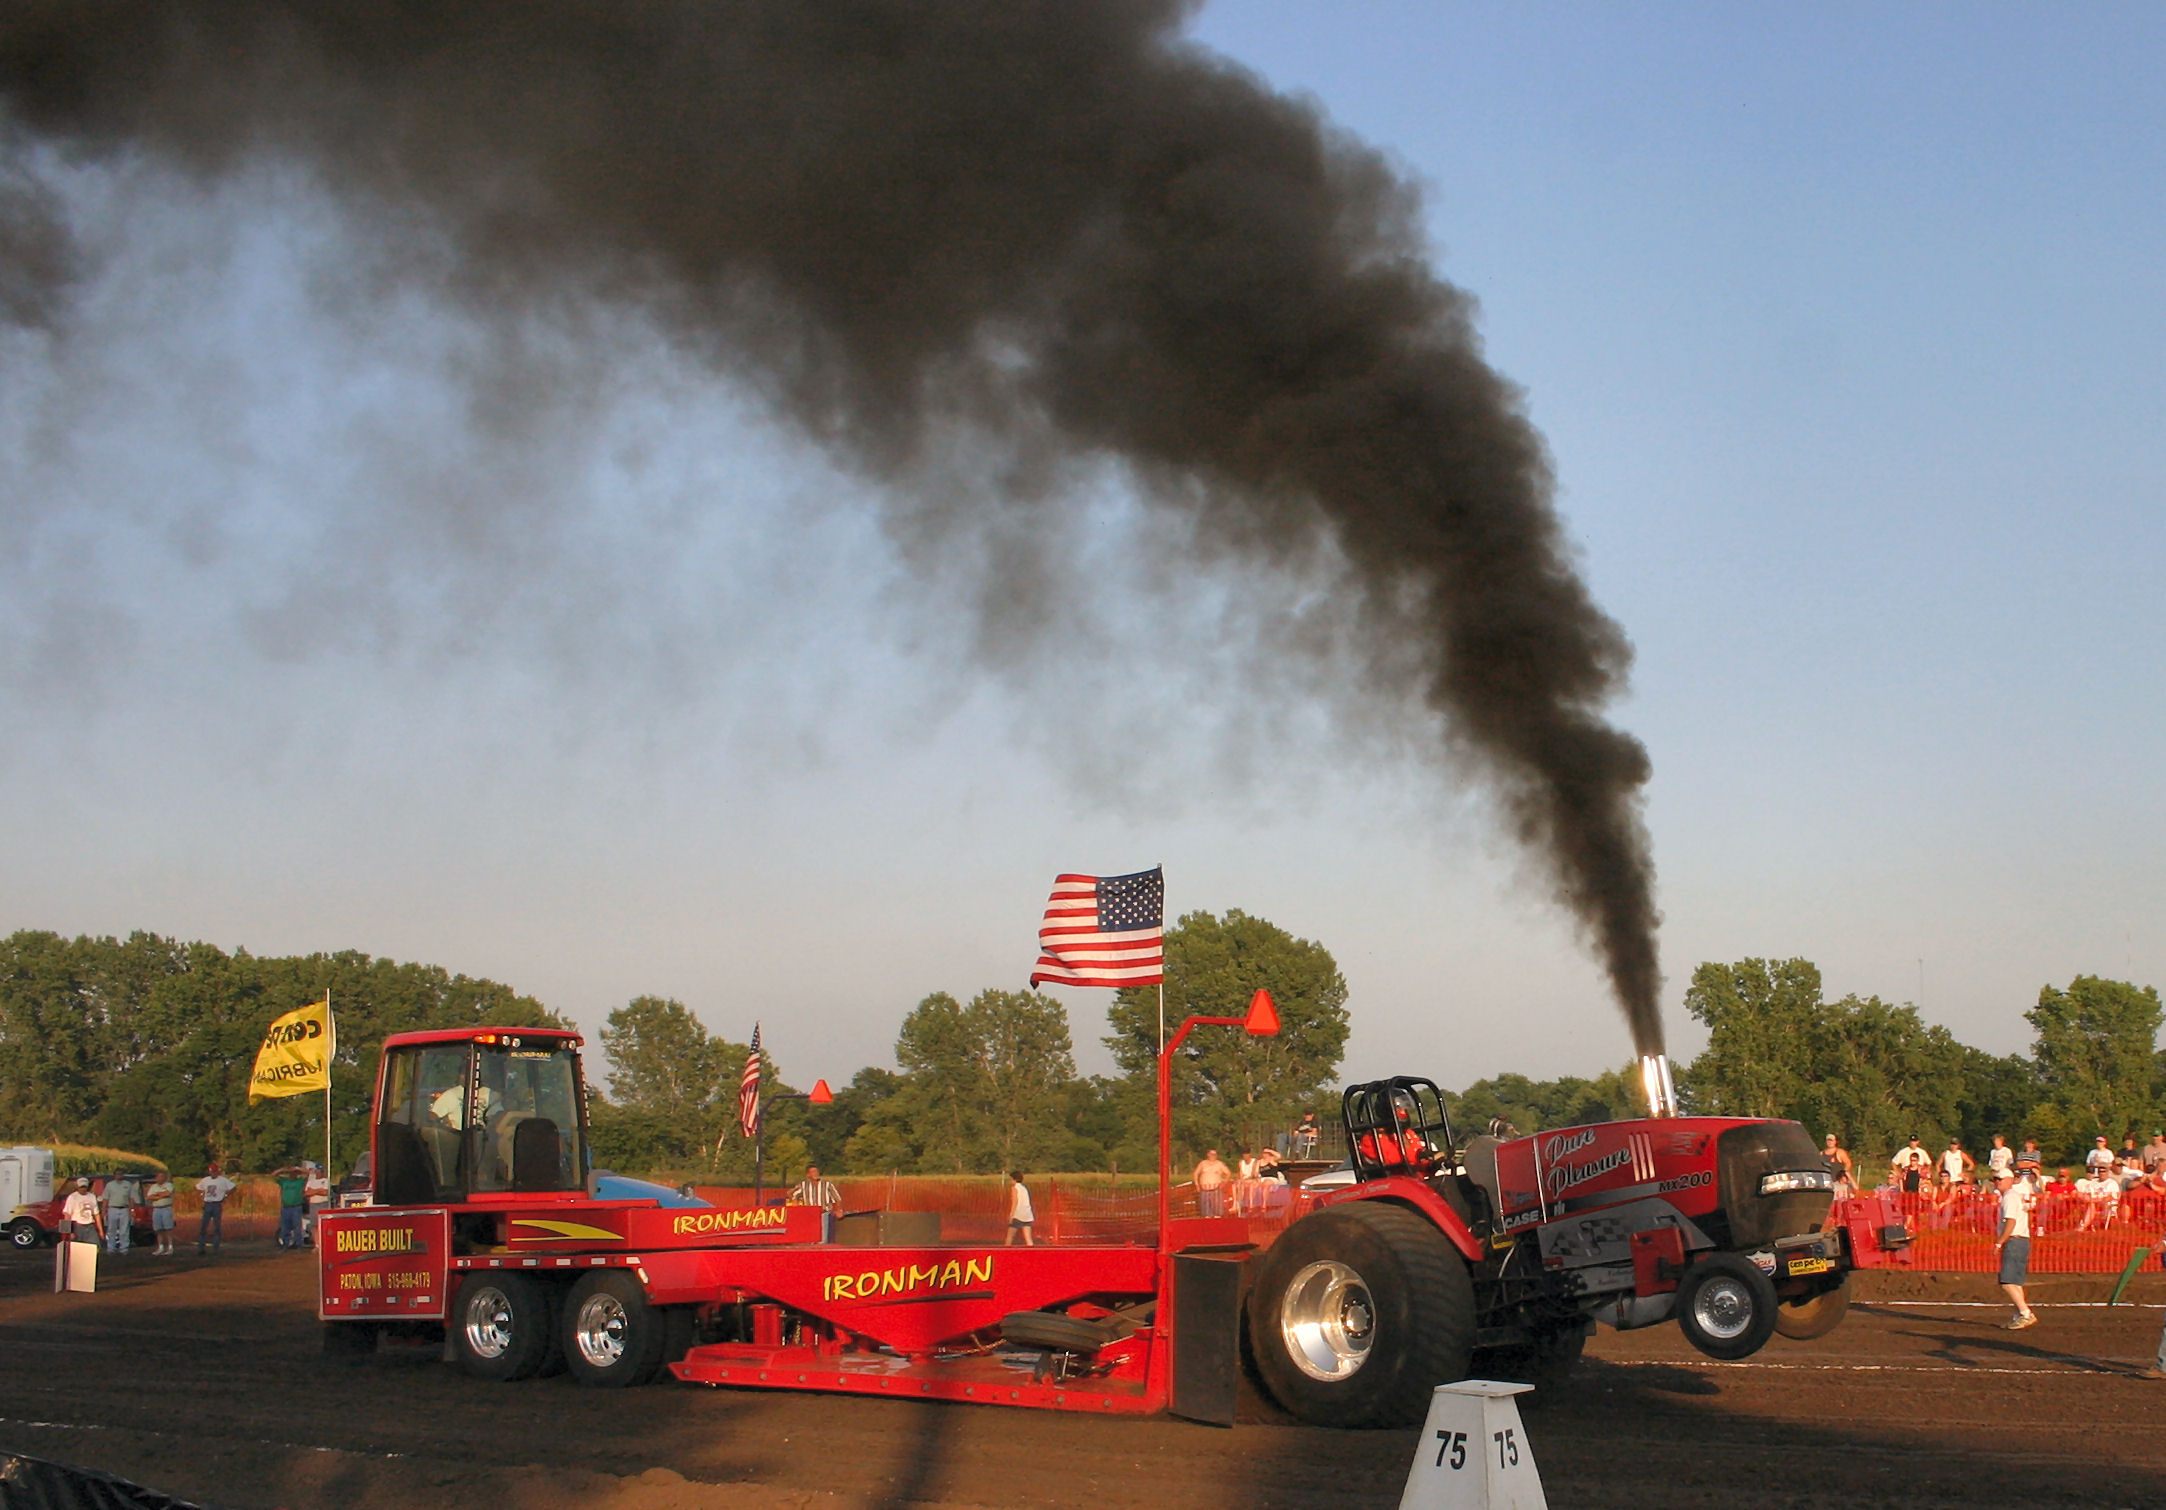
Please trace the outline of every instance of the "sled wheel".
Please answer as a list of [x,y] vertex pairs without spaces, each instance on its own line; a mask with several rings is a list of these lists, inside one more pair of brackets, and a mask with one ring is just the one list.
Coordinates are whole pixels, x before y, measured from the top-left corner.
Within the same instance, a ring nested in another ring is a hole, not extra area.
[[454,1350],[461,1367],[474,1378],[507,1383],[532,1377],[549,1364],[554,1346],[551,1294],[545,1287],[524,1275],[487,1272],[470,1274],[459,1289],[454,1305],[450,1327]]
[[1023,1311],[1006,1315],[999,1326],[1003,1340],[1024,1348],[1050,1352],[1061,1352],[1092,1356],[1117,1339],[1117,1333],[1104,1323],[1046,1311]]
[[1780,1302],[1775,1316],[1774,1329],[1782,1337],[1797,1340],[1808,1340],[1820,1337],[1833,1330],[1845,1317],[1850,1299],[1851,1287],[1850,1276],[1846,1274],[1839,1285],[1801,1300]]
[[591,1270],[573,1285],[562,1314],[562,1353],[567,1368],[580,1385],[602,1388],[630,1387],[650,1382],[662,1366],[668,1341],[669,1321],[661,1309],[650,1305],[639,1281],[624,1270]]
[[1356,1201],[1327,1208],[1292,1225],[1263,1256],[1245,1316],[1251,1349],[1267,1390],[1289,1413],[1310,1424],[1340,1427],[1391,1427],[1424,1419],[1435,1386],[1467,1377],[1475,1304],[1467,1266],[1442,1233],[1414,1211],[1376,1201]]
[[1680,1285],[1676,1305],[1677,1320],[1686,1338],[1703,1354],[1721,1361],[1737,1361],[1758,1352],[1775,1330],[1778,1303],[1771,1280],[1750,1260],[1735,1253],[1716,1253],[1694,1264]]

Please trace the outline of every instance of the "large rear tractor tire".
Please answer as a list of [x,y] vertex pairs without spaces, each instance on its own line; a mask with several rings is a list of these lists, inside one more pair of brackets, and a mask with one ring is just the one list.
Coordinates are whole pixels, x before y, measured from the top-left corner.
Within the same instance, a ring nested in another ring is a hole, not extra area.
[[1261,1259],[1245,1313],[1248,1337],[1257,1368],[1269,1393],[1290,1413],[1309,1424],[1346,1428],[1395,1427],[1424,1419],[1435,1386],[1466,1377],[1476,1314],[1471,1279],[1462,1257],[1430,1222],[1406,1208],[1377,1201],[1357,1201],[1327,1208],[1290,1226]]
[[550,1363],[556,1347],[552,1290],[525,1275],[488,1271],[468,1274],[455,1297],[449,1327],[453,1351],[461,1367],[472,1377],[495,1382],[510,1382],[532,1378]]
[[1779,1305],[1772,1281],[1752,1261],[1736,1253],[1715,1253],[1699,1260],[1686,1274],[1678,1289],[1676,1316],[1686,1339],[1706,1356],[1722,1361],[1738,1361],[1759,1351],[1774,1333]]
[[669,1321],[661,1308],[650,1305],[639,1281],[625,1270],[591,1270],[574,1284],[563,1308],[561,1341],[563,1360],[576,1382],[584,1386],[602,1388],[632,1387],[651,1382],[662,1367],[669,1342]]
[[1784,1301],[1778,1305],[1774,1326],[1777,1334],[1793,1340],[1811,1340],[1830,1333],[1846,1316],[1852,1290],[1850,1276],[1846,1274],[1840,1285],[1799,1301]]

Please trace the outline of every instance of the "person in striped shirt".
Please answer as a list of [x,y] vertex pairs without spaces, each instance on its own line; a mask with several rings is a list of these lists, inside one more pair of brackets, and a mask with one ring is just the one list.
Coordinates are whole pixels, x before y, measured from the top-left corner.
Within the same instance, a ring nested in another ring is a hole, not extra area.
[[791,1204],[818,1207],[821,1211],[821,1242],[832,1242],[835,1220],[841,1203],[839,1188],[833,1183],[822,1178],[818,1166],[808,1165],[803,1179],[790,1192],[789,1200]]

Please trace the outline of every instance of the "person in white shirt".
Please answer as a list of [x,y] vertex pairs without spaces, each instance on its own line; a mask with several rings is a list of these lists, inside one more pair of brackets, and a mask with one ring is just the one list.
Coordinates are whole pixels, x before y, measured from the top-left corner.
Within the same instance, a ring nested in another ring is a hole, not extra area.
[[92,1192],[88,1178],[77,1177],[73,1190],[63,1202],[61,1217],[63,1240],[95,1242],[102,1236],[99,1204]]
[[791,1203],[819,1208],[821,1212],[821,1239],[822,1243],[833,1241],[834,1227],[841,1203],[839,1188],[831,1181],[824,1179],[817,1165],[808,1165],[803,1179],[790,1192],[789,1199]]
[[1932,1159],[1917,1137],[1913,1136],[1905,1147],[1898,1149],[1890,1162],[1900,1189],[1915,1194],[1924,1182],[1926,1171],[1931,1167]]
[[2086,1153],[2085,1160],[2087,1171],[2095,1175],[2103,1171],[2111,1171],[2116,1163],[2116,1158],[2105,1135],[2096,1136],[2094,1147]]
[[1034,1246],[1034,1212],[1029,1191],[1020,1172],[1011,1172],[1009,1220],[1006,1245],[1016,1245],[1019,1233],[1022,1246]]
[[108,1252],[117,1254],[129,1251],[131,1244],[132,1210],[139,1200],[136,1182],[124,1173],[108,1177],[103,1193],[105,1208],[105,1237]]
[[196,1188],[202,1202],[198,1241],[198,1255],[222,1249],[222,1224],[223,1204],[237,1187],[235,1182],[221,1174],[219,1165],[211,1164],[205,1178],[198,1180]]
[[1992,1141],[1993,1145],[1988,1154],[1988,1166],[1992,1177],[1997,1178],[2002,1171],[2014,1169],[2015,1152],[2007,1146],[2005,1135],[1995,1134]]
[[1950,1188],[1963,1183],[1975,1167],[1975,1160],[1962,1148],[1959,1139],[1951,1139],[1948,1146],[1939,1159],[1942,1183]]
[[2092,1171],[2075,1183],[2076,1192],[2085,1202],[2085,1213],[2077,1231],[2089,1229],[2095,1221],[2100,1223],[2102,1229],[2109,1229],[2117,1212],[2122,1190],[2119,1182],[2109,1171]]
[[1996,1179],[2001,1215],[1996,1248],[1999,1255],[1999,1283],[2014,1305],[2014,1313],[2004,1325],[2006,1329],[2019,1330],[2035,1324],[2037,1319],[2028,1306],[2024,1290],[2030,1245],[2030,1214],[2032,1198],[2026,1186],[2009,1171]]

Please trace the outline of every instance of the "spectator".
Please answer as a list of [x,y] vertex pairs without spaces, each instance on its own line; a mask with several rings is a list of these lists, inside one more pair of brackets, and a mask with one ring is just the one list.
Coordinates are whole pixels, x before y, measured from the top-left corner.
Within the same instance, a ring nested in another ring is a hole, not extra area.
[[2132,1132],[2124,1138],[2121,1148],[2117,1152],[2117,1162],[2124,1167],[2132,1162],[2141,1165],[2142,1157],[2136,1142],[2135,1136]]
[[176,1188],[169,1171],[158,1171],[143,1193],[149,1208],[154,1239],[154,1256],[172,1256],[174,1249],[175,1212],[174,1207]]
[[2023,1149],[2016,1156],[2016,1170],[2019,1175],[2029,1180],[2035,1190],[2042,1181],[2042,1157],[2035,1138],[2025,1138]]
[[1996,1133],[1992,1138],[1992,1145],[1988,1154],[1988,1168],[1991,1177],[1996,1178],[2004,1170],[2014,1169],[2015,1153],[2008,1146],[2004,1135]]
[[1271,1149],[1264,1149],[1258,1154],[1256,1177],[1260,1181],[1284,1184],[1287,1180],[1277,1152]]
[[1839,1146],[1837,1137],[1833,1132],[1825,1136],[1822,1158],[1828,1171],[1835,1179],[1835,1198],[1842,1199],[1855,1193],[1854,1167],[1852,1158],[1848,1151]]
[[1923,1147],[1918,1137],[1912,1136],[1905,1147],[1898,1150],[1891,1160],[1891,1166],[1898,1184],[1903,1191],[1915,1194],[1921,1189],[1931,1165],[1931,1156]]
[[2071,1195],[2077,1193],[2076,1183],[2070,1179],[2071,1172],[2069,1166],[2061,1166],[2057,1178],[2046,1183],[2044,1189],[2046,1193],[2061,1195]]
[[2122,1158],[2115,1173],[2123,1190],[2127,1191],[2142,1183],[2145,1172],[2143,1168],[2140,1153],[2132,1153]]
[[1306,1110],[1293,1130],[1293,1145],[1296,1157],[1306,1159],[1315,1157],[1320,1142],[1321,1128],[1314,1109]]
[[304,1242],[313,1248],[319,1215],[332,1202],[332,1187],[325,1170],[312,1162],[304,1162],[307,1178],[305,1189],[306,1209]]
[[1952,1191],[1967,1180],[1975,1166],[1975,1161],[1969,1153],[1961,1147],[1960,1140],[1951,1138],[1947,1148],[1939,1159],[1941,1182],[1945,1188]]
[[300,1166],[287,1166],[272,1172],[280,1193],[280,1219],[276,1244],[282,1249],[298,1249],[303,1246],[303,1225],[306,1209],[307,1170]]
[[2102,1134],[2095,1138],[2094,1147],[2086,1153],[2085,1160],[2087,1171],[2093,1175],[2112,1170],[2117,1162],[2107,1137]]
[[2166,1133],[2155,1129],[2151,1141],[2142,1148],[2143,1163],[2147,1174],[2166,1166]]
[[2024,1287],[2026,1281],[2030,1242],[2030,1213],[2032,1197],[2011,1172],[1996,1181],[2001,1215],[1996,1246],[1999,1257],[1999,1283],[2014,1305],[2014,1313],[2004,1328],[2018,1330],[2034,1325],[2037,1319],[2027,1304]]
[[1211,1148],[1194,1169],[1192,1178],[1197,1194],[1199,1216],[1216,1217],[1225,1215],[1224,1187],[1232,1177],[1232,1171],[1220,1160],[1217,1149]]
[[834,1225],[841,1203],[839,1189],[834,1183],[823,1178],[817,1165],[808,1165],[802,1181],[790,1191],[790,1203],[820,1208],[821,1214],[821,1242],[832,1242]]
[[1011,1171],[1009,1177],[1011,1181],[1009,1215],[1006,1245],[1014,1245],[1020,1233],[1022,1246],[1034,1246],[1034,1211],[1030,1194],[1021,1172]]
[[234,1181],[222,1174],[219,1164],[213,1163],[208,1167],[207,1176],[198,1181],[196,1188],[202,1202],[198,1240],[198,1253],[201,1257],[206,1251],[217,1252],[222,1250],[222,1224],[223,1204],[237,1187]]
[[87,1178],[77,1177],[73,1190],[64,1201],[61,1216],[61,1234],[63,1241],[97,1242],[102,1235],[99,1205]]
[[2120,1184],[2109,1167],[2089,1170],[2085,1177],[2076,1183],[2076,1190],[2085,1202],[2084,1216],[2077,1230],[2088,1230],[2096,1220],[2103,1230],[2111,1228],[2122,1192]]
[[116,1174],[108,1178],[104,1191],[106,1248],[109,1253],[118,1254],[129,1251],[131,1244],[131,1209],[139,1202],[134,1180],[126,1174]]

